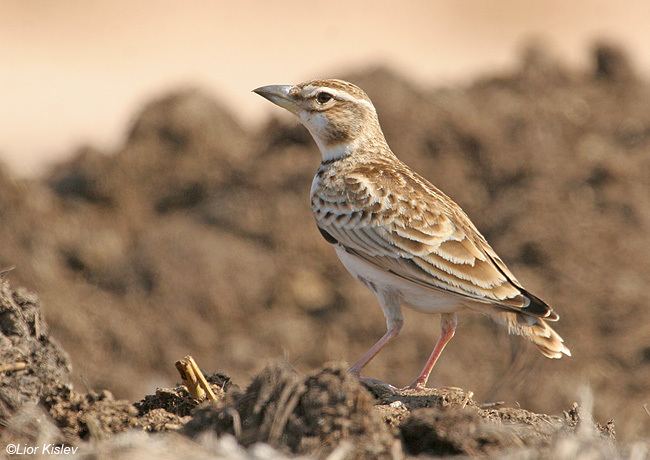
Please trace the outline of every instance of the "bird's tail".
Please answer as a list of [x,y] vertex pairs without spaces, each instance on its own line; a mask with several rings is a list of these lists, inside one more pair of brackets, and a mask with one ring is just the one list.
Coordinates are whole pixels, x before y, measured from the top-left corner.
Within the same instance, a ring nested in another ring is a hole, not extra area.
[[495,320],[507,326],[510,333],[520,335],[527,338],[535,344],[543,355],[549,358],[556,359],[561,358],[563,354],[567,356],[571,356],[570,350],[564,345],[564,341],[560,335],[548,325],[547,321],[541,318],[511,311],[501,311],[492,316]]

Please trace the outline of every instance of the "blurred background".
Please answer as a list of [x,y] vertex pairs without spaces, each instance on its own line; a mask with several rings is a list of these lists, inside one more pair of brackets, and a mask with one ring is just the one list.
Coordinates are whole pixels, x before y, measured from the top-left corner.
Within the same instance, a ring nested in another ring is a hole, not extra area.
[[[642,406],[650,402],[650,312],[646,295],[650,270],[650,64],[650,3],[642,1],[412,1],[393,9],[393,2],[330,2],[0,1],[0,87],[4,89],[0,113],[0,266],[17,265],[10,278],[41,295],[53,333],[71,355],[78,383],[133,398],[177,380],[172,362],[190,352],[203,367],[230,373],[240,384],[272,359],[284,359],[301,369],[315,368],[328,360],[354,360],[384,332],[384,320],[374,298],[345,272],[312,223],[307,192],[320,155],[303,128],[249,91],[263,84],[296,82],[315,77],[347,78],[365,88],[377,107],[388,139],[396,153],[460,203],[522,282],[556,308],[562,317],[558,327],[575,357],[552,362],[484,318],[467,316],[434,373],[431,384],[471,388],[481,400],[517,401],[531,410],[556,413],[569,407],[580,384],[590,385],[596,396],[596,417],[614,418],[621,438],[648,435],[650,420]],[[437,318],[408,312],[404,333],[367,368],[370,375],[402,385],[411,380],[427,357],[439,332]]]
[[158,1],[94,0],[88,1],[2,0],[0,19],[0,55],[4,64],[0,84],[6,89],[0,109],[0,152],[18,173],[29,174],[43,171],[43,166],[69,154],[71,146],[86,142],[113,148],[123,138],[125,125],[147,99],[167,89],[186,84],[200,85],[226,103],[240,122],[259,122],[272,110],[249,92],[264,83],[294,82],[375,64],[389,65],[413,82],[424,84],[468,83],[479,73],[510,68],[516,63],[516,52],[523,41],[536,37],[545,40],[559,56],[583,66],[588,58],[585,52],[595,38],[612,37],[634,55],[639,69],[648,74],[650,59],[646,44],[650,43],[650,6],[645,0],[609,1],[530,1],[502,0],[487,3],[479,0],[409,1],[395,9],[392,1],[337,1],[302,3],[297,1],[259,2],[248,0],[232,3],[217,1]]

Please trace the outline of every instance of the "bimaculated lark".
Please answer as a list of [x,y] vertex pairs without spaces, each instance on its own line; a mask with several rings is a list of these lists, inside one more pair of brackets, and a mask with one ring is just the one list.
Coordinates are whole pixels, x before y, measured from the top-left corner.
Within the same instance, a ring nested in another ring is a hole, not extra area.
[[571,354],[563,340],[546,322],[560,319],[551,307],[524,289],[460,207],[432,184],[413,171],[393,154],[383,135],[375,108],[366,93],[358,87],[345,81],[331,79],[311,81],[296,85],[274,85],[257,88],[254,92],[296,115],[312,135],[322,154],[322,161],[311,186],[311,206],[318,228],[325,239],[333,245],[339,258],[348,271],[374,292],[386,318],[387,331],[349,370],[358,376],[364,366],[392,339],[398,335],[403,323],[401,304],[423,312],[441,314],[441,335],[421,372],[408,388],[421,388],[425,386],[431,371],[446,345],[454,335],[457,323],[457,312],[472,311],[484,313],[508,327],[509,332],[528,337],[548,359]]

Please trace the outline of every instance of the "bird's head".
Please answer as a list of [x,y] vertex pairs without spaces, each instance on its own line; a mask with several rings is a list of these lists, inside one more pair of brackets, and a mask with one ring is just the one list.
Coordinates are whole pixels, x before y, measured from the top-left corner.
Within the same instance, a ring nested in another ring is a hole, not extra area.
[[324,159],[328,160],[344,156],[361,143],[370,142],[385,142],[379,124],[376,111],[371,101],[365,92],[355,85],[341,80],[330,79],[326,80],[315,80],[295,85],[272,85],[256,88],[254,92],[296,115],[300,121],[310,132],[320,149]]

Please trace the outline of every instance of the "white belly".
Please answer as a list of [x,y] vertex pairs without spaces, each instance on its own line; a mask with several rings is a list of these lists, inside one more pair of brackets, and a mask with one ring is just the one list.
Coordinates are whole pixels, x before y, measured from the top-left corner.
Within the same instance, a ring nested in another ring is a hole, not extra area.
[[382,290],[391,290],[398,293],[404,305],[425,313],[452,313],[466,308],[461,300],[455,295],[437,291],[433,289],[428,289],[417,284],[401,278],[376,267],[365,261],[347,252],[339,246],[335,245],[337,255],[348,271],[354,276],[366,284],[371,284]]

